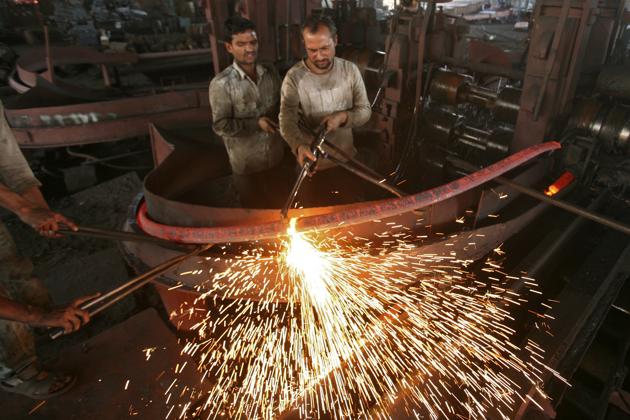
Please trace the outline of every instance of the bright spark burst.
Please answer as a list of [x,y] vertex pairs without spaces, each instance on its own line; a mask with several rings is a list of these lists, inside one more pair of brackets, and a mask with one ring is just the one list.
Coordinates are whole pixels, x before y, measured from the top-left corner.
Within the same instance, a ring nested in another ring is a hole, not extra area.
[[[303,416],[318,416],[326,413],[336,418],[387,417],[387,410],[400,395],[417,416],[487,418],[491,413],[506,418],[516,402],[523,401],[530,386],[540,383],[544,369],[542,350],[531,341],[521,350],[509,340],[515,332],[507,326],[512,308],[526,302],[525,298],[510,290],[508,283],[514,279],[501,272],[499,263],[490,261],[483,270],[493,275],[483,282],[466,271],[468,263],[451,256],[422,255],[411,241],[411,233],[377,235],[385,240],[377,247],[366,238],[307,235],[296,231],[293,220],[287,236],[272,252],[261,249],[247,251],[231,260],[226,270],[211,274],[201,298],[213,302],[206,317],[193,327],[199,338],[186,344],[184,352],[196,359],[203,377],[213,385],[198,405],[188,403],[181,412],[181,419],[194,412],[208,418],[277,418],[296,409]],[[519,388],[518,381],[525,382],[525,389]],[[426,412],[418,414],[417,407]]]

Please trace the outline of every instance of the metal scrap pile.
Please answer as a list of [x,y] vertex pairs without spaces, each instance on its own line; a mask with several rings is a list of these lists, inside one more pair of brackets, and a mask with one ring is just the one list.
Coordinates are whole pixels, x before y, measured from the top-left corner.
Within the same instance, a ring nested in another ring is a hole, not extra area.
[[143,52],[157,52],[208,47],[207,27],[202,10],[195,2],[150,0],[139,1],[127,0],[52,0],[44,3],[17,3],[0,4],[0,36],[25,37],[28,43],[35,44],[39,43],[43,37],[41,33],[43,24],[48,26],[52,41],[85,46],[101,46],[105,48]]

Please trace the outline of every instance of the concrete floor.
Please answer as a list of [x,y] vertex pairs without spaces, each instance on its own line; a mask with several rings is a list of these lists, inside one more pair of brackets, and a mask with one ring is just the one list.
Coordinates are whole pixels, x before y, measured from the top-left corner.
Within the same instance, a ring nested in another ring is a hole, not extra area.
[[[83,420],[87,419],[114,420],[131,417],[138,419],[164,419],[173,405],[172,418],[177,418],[187,400],[184,396],[180,402],[178,396],[185,383],[188,387],[200,384],[200,378],[190,365],[180,374],[173,373],[175,366],[188,360],[180,355],[180,348],[175,336],[165,325],[156,310],[148,309],[96,336],[65,350],[58,360],[51,365],[56,369],[77,374],[79,378],[75,387],[66,394],[41,402],[24,397],[0,392],[1,419],[54,419]],[[155,349],[148,360],[144,349]],[[167,390],[173,394],[167,406],[166,399]],[[175,378],[177,383],[170,387]]]

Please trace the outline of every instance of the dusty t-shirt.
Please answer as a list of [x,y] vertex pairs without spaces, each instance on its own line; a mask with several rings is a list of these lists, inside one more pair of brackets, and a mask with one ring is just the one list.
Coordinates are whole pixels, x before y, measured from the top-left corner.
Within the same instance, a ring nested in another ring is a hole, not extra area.
[[[346,111],[348,115],[348,122],[342,127],[328,135],[327,139],[353,158],[356,154],[356,149],[353,142],[352,127],[357,127],[363,125],[370,119],[371,110],[367,95],[365,86],[358,67],[353,63],[335,56],[331,70],[324,74],[316,74],[310,71],[304,61],[300,61],[289,70],[282,84],[280,115],[279,113],[280,129],[283,137],[295,155],[298,146],[302,144],[308,144],[310,137],[302,127],[306,127],[313,132],[317,132],[323,118],[337,111]],[[320,163],[319,168],[324,169],[334,166],[329,160]],[[343,157],[335,155],[335,152],[326,151],[345,161]]]
[[280,95],[280,78],[277,72],[273,67],[259,64],[256,66],[257,78],[255,83],[235,62],[212,79],[209,89],[209,96],[213,122],[212,126],[216,134],[222,137],[227,150],[233,172],[237,174],[251,174],[272,168],[282,160],[284,149],[283,143],[279,134],[269,134],[261,130],[258,124],[258,119],[263,116],[275,119],[279,105]]

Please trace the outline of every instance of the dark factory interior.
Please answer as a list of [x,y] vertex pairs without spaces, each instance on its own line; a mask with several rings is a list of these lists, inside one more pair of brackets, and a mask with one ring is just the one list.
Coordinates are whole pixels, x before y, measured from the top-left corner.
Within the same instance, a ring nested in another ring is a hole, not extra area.
[[0,0],[0,419],[530,419],[630,420],[630,0]]

